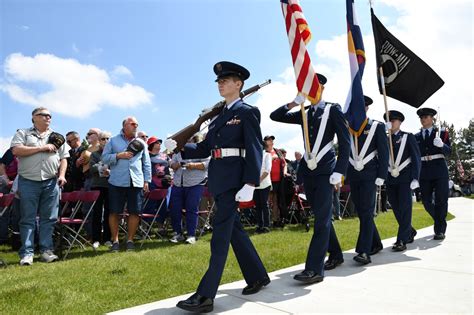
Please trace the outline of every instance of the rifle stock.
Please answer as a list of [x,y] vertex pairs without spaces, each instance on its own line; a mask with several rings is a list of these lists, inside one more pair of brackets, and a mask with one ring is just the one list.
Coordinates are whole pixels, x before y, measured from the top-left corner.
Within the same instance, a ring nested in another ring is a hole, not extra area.
[[[179,152],[193,135],[200,131],[201,125],[206,121],[218,115],[222,110],[225,104],[225,101],[220,101],[210,108],[204,109],[199,116],[195,122],[182,129],[169,137],[177,142],[177,146],[175,150],[176,153]],[[271,83],[271,80],[267,80],[261,84],[258,84],[247,89],[241,92],[240,96],[242,99],[256,92],[262,87],[267,85]]]

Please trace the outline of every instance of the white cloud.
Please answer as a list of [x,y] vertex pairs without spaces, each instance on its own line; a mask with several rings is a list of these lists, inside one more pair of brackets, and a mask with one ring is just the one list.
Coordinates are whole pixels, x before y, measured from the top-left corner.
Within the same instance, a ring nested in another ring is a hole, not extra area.
[[24,31],[27,31],[31,28],[29,26],[25,25],[20,25],[19,28]]
[[80,51],[76,44],[77,43],[73,43],[72,45],[72,49],[75,53],[79,53]]
[[150,104],[153,94],[139,86],[125,83],[121,86],[113,85],[110,81],[110,76],[106,71],[93,65],[82,64],[74,59],[63,59],[50,54],[39,54],[33,57],[24,56],[20,52],[8,56],[5,61],[4,67],[7,82],[0,84],[0,90],[6,93],[15,101],[33,106],[44,106],[55,112],[74,117],[86,117],[100,110],[105,106],[109,106],[121,108],[133,108],[146,104]]
[[133,78],[133,75],[131,71],[126,67],[122,65],[116,65],[112,71],[112,75],[113,75],[116,77],[123,76]]
[[12,139],[12,137],[0,137],[0,157],[10,148],[10,144]]
[[[399,17],[384,18],[385,26],[401,41],[434,69],[446,83],[443,87],[424,103],[423,107],[432,107],[440,111],[441,119],[453,124],[457,128],[466,127],[473,116],[472,107],[472,91],[470,73],[472,66],[472,23],[471,18],[472,4],[465,0],[443,1],[381,0],[384,4],[397,9]],[[289,68],[282,71],[282,82],[274,82],[260,91],[258,99],[253,104],[259,107],[262,114],[262,133],[276,135],[276,147],[284,147],[292,160],[294,150],[303,150],[302,132],[299,126],[277,123],[267,119],[270,113],[279,106],[291,101],[296,94],[293,69]],[[316,71],[324,73],[328,78],[323,97],[327,101],[336,102],[344,106],[350,84],[350,74],[347,47],[347,34],[342,34],[329,39],[316,41],[315,51],[310,51]],[[371,29],[362,29],[367,60],[363,80],[364,94],[369,95],[374,99],[375,104],[371,106],[368,116],[381,121],[384,110],[383,96],[379,93],[376,79],[375,48]],[[416,109],[388,97],[388,108],[405,112],[406,119],[401,129],[414,132],[421,126],[416,113]]]

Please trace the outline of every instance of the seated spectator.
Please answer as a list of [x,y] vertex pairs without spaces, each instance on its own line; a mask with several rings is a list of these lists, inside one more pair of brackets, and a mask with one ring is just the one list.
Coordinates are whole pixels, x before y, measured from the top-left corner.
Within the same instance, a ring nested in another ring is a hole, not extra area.
[[91,154],[89,163],[90,165],[91,190],[100,190],[100,195],[94,206],[92,218],[92,234],[93,248],[96,249],[101,243],[111,247],[111,236],[109,224],[109,199],[108,178],[110,174],[110,170],[107,164],[105,164],[101,161],[101,157],[104,148],[111,137],[111,133],[106,131],[99,132],[99,149]]
[[[181,154],[179,153],[173,156],[171,163],[171,167],[174,172],[174,184],[171,189],[170,206],[170,213],[174,234],[170,241],[176,243],[185,240],[182,231],[182,210],[185,209],[187,234],[186,243],[191,244],[195,244],[196,240],[195,234],[198,222],[198,214],[200,201],[204,190],[204,186],[207,181],[207,170],[210,159],[210,157],[203,159],[182,159]],[[202,137],[197,135],[192,138],[191,143],[197,143],[202,141]]]

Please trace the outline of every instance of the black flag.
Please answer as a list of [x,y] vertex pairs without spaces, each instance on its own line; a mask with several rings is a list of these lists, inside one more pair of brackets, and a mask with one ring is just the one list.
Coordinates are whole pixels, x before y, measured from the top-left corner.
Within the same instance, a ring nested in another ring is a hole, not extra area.
[[[421,106],[430,96],[443,86],[444,82],[424,61],[417,56],[389,32],[378,19],[371,7],[371,17],[375,43],[377,63],[377,70],[382,66],[387,96],[391,97],[417,108]],[[380,93],[383,94],[382,89],[379,70],[377,71]]]

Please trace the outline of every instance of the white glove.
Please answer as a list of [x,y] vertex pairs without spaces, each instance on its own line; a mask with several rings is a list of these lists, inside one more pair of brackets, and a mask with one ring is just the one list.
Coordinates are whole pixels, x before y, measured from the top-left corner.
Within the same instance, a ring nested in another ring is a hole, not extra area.
[[164,141],[164,145],[167,150],[169,151],[173,151],[177,146],[177,142],[174,140],[170,138]]
[[255,189],[256,188],[248,184],[245,184],[237,193],[235,197],[235,200],[239,202],[247,202],[252,200],[253,198],[253,194]]
[[335,172],[333,172],[329,179],[329,183],[333,185],[339,185],[341,183],[342,179],[342,174]]
[[410,184],[410,188],[413,190],[414,190],[419,187],[420,187],[419,184],[418,180],[414,179]]
[[293,102],[299,105],[305,102],[306,101],[306,97],[301,93],[298,93],[298,94],[295,98]]
[[317,166],[316,158],[314,154],[310,153],[309,154],[305,153],[305,158],[307,165],[307,166],[310,170],[314,170]]
[[375,183],[377,186],[381,186],[383,185],[385,180],[381,178],[376,178]]
[[386,122],[385,125],[387,131],[392,129],[392,123],[390,122]]
[[437,147],[441,148],[445,145],[444,144],[441,138],[439,137],[435,137],[433,141],[433,145]]

